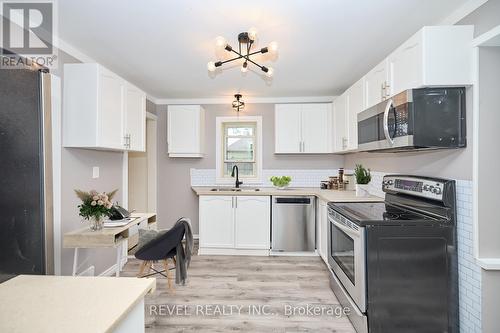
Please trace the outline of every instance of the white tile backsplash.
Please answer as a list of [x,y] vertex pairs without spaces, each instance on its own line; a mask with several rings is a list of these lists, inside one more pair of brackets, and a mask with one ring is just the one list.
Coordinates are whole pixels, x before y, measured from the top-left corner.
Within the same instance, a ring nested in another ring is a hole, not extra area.
[[[338,169],[312,170],[295,170],[273,169],[264,169],[263,172],[262,183],[256,185],[267,187],[273,186],[269,179],[272,176],[290,176],[293,178],[290,186],[297,187],[319,187],[322,180],[327,180],[329,176],[336,175],[338,174]],[[212,186],[216,185],[216,169],[191,169],[191,186]]]

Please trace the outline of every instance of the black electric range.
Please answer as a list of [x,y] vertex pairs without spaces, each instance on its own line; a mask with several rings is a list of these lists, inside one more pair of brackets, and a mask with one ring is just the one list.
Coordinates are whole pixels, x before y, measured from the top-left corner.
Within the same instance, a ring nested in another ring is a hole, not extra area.
[[458,298],[456,232],[455,182],[451,180],[407,175],[389,175],[384,177],[382,189],[385,193],[385,202],[328,203],[329,228],[328,233],[328,262],[332,271],[330,285],[342,305],[356,308],[348,315],[358,333],[417,332],[458,332]]

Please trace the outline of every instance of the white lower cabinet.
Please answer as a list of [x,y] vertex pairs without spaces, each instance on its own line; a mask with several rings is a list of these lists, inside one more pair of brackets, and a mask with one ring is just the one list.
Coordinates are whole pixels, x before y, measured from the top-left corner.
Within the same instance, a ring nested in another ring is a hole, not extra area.
[[220,254],[269,255],[270,243],[270,226],[271,218],[270,205],[271,201],[269,196],[200,196],[199,201],[199,228],[200,254]]
[[234,197],[230,196],[201,196],[199,200],[199,218],[200,248],[204,247],[219,248],[234,248]]
[[267,196],[240,196],[235,198],[235,247],[241,249],[265,249],[269,250],[270,246],[270,222],[271,218],[270,211],[270,198]]
[[317,208],[317,215],[316,233],[317,245],[316,243],[318,253],[322,258],[327,265],[329,260],[327,259],[328,253],[328,219],[327,202],[323,200],[319,200]]

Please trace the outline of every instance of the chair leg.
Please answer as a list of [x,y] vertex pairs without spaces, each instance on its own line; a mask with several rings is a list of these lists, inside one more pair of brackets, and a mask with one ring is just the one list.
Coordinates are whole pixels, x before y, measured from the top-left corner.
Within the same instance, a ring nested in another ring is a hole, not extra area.
[[173,288],[173,278],[172,273],[169,269],[168,264],[168,259],[165,259],[164,262],[165,269],[167,276],[168,283],[168,287],[171,291]]
[[146,275],[149,275],[151,271],[151,268],[153,263],[152,261],[148,261],[147,264],[147,270]]
[[148,262],[146,261],[141,261],[139,273],[138,273],[137,277],[142,277],[144,275],[144,271]]

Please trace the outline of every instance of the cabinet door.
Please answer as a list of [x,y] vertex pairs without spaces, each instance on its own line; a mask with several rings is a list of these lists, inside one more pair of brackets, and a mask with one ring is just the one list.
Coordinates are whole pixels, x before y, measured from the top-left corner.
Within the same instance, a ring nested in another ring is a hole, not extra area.
[[388,83],[389,73],[387,62],[385,59],[384,61],[371,70],[364,78],[365,80],[366,107],[368,108],[382,101],[385,97],[386,90],[382,88]]
[[126,121],[125,134],[129,136],[130,147],[127,149],[134,151],[145,151],[145,133],[146,120],[145,101],[145,94],[133,86],[127,85],[125,89],[125,101]]
[[357,115],[360,112],[364,110],[364,80],[361,79],[348,89],[347,95],[347,108],[348,106],[347,115],[347,150],[353,150],[357,149],[358,145]]
[[99,108],[98,117],[99,131],[98,146],[104,148],[123,149],[125,144],[123,130],[124,124],[123,113],[123,83],[120,78],[109,72],[103,69],[102,69],[99,76],[100,87],[99,96]]
[[205,125],[201,123],[203,118],[202,113],[202,108],[198,105],[181,105],[177,106],[169,106],[168,111],[168,153],[175,156],[175,154],[196,157],[200,157],[202,154],[201,138],[202,134],[201,127]]
[[331,104],[327,103],[316,104],[302,104],[302,113],[301,117],[302,123],[302,152],[307,153],[331,153],[331,123],[332,119],[331,112]]
[[390,96],[397,94],[407,89],[417,88],[422,85],[422,75],[423,71],[422,64],[422,52],[421,31],[408,40],[400,47],[389,56],[390,76]]
[[235,205],[235,247],[242,249],[270,249],[270,197],[266,196],[237,196]]
[[334,140],[334,152],[341,152],[347,150],[347,95],[343,94],[335,99],[333,103],[333,122],[334,134],[333,132]]
[[302,108],[300,104],[279,104],[275,106],[275,153],[297,153],[301,152],[301,143],[302,139],[301,126],[301,110]]
[[199,235],[200,247],[225,248],[234,248],[234,211],[233,196],[200,196],[199,201]]

